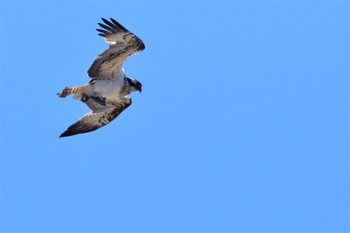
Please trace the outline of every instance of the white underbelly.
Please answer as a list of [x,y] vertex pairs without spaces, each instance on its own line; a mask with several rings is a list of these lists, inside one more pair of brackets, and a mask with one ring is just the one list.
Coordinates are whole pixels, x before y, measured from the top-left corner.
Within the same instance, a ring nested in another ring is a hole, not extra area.
[[101,80],[97,82],[96,82],[93,87],[93,91],[95,94],[96,95],[108,98],[108,99],[119,98],[119,94],[122,87],[122,83],[121,82],[117,82],[114,80]]

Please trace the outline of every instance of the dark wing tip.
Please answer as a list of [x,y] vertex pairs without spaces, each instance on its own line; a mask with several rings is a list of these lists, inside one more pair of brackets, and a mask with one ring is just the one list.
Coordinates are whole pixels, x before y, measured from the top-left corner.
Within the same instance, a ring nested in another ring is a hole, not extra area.
[[99,26],[105,29],[111,33],[117,33],[118,32],[115,28],[111,27],[108,26],[101,23],[98,23]]
[[104,37],[106,37],[112,34],[112,33],[106,30],[100,29],[95,29],[99,32],[101,33],[97,34]]
[[73,135],[85,133],[93,131],[99,128],[99,126],[95,127],[97,126],[91,125],[87,125],[79,121],[73,124],[74,125],[69,126],[67,130],[62,133],[59,137],[60,138],[62,137],[73,136]]
[[[112,21],[109,21],[106,19],[102,17],[101,16],[101,21],[102,19],[103,23],[98,23],[98,24],[101,28],[106,29],[108,33],[102,32],[106,35],[104,36],[107,36],[113,33],[124,32],[128,32],[128,30],[115,20],[112,18],[109,19]],[[101,30],[100,28],[99,30]]]
[[122,31],[127,32],[128,32],[128,30],[114,19],[110,17],[110,19],[114,24],[115,25],[119,27]]
[[76,123],[71,126],[58,137],[60,138],[70,136],[77,135],[75,134],[85,133],[83,130],[82,132],[80,128],[79,130],[76,126],[77,126]]
[[72,129],[68,129],[62,133],[59,137],[60,138],[70,136],[74,136],[72,135],[87,133],[95,130],[98,128],[92,128],[94,129],[89,129],[81,131],[80,130]]
[[60,138],[70,136],[73,134],[68,133],[68,130],[64,131],[59,137]]
[[74,133],[70,130],[68,129],[62,133],[59,137],[60,138],[74,135],[75,134],[77,133]]

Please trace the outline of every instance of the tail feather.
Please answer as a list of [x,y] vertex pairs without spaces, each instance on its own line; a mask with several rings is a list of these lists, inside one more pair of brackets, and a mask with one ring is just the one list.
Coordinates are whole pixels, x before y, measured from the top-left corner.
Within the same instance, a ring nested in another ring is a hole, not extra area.
[[86,85],[78,86],[66,87],[63,89],[61,93],[57,93],[57,96],[63,98],[71,94],[73,94],[73,98],[76,99],[81,99],[83,93],[85,89],[89,86],[91,86],[88,84]]

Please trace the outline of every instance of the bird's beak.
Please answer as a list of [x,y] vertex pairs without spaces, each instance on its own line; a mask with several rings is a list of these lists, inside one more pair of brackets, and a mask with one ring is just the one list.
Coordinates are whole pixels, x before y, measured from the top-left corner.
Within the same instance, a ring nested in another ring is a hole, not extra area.
[[142,91],[141,87],[139,90],[140,94]]

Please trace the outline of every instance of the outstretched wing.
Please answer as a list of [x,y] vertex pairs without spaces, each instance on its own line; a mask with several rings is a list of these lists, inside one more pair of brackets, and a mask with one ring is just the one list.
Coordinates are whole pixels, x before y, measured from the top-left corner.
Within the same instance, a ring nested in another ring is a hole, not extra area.
[[109,21],[103,18],[102,19],[105,24],[97,23],[104,29],[95,29],[100,32],[99,35],[105,38],[105,41],[112,44],[105,51],[98,55],[98,57],[93,63],[89,69],[88,74],[92,79],[107,78],[116,78],[118,71],[122,69],[121,66],[127,57],[139,51],[142,51],[145,47],[141,39],[129,31],[115,20],[111,17]]
[[86,114],[82,117],[75,123],[73,125],[69,126],[67,130],[60,135],[60,137],[72,136],[73,135],[93,131],[109,123],[115,119],[121,112],[131,105],[131,98],[130,98],[123,102],[115,102],[112,107],[112,104],[108,103],[105,108],[104,108],[99,111],[93,111]]

